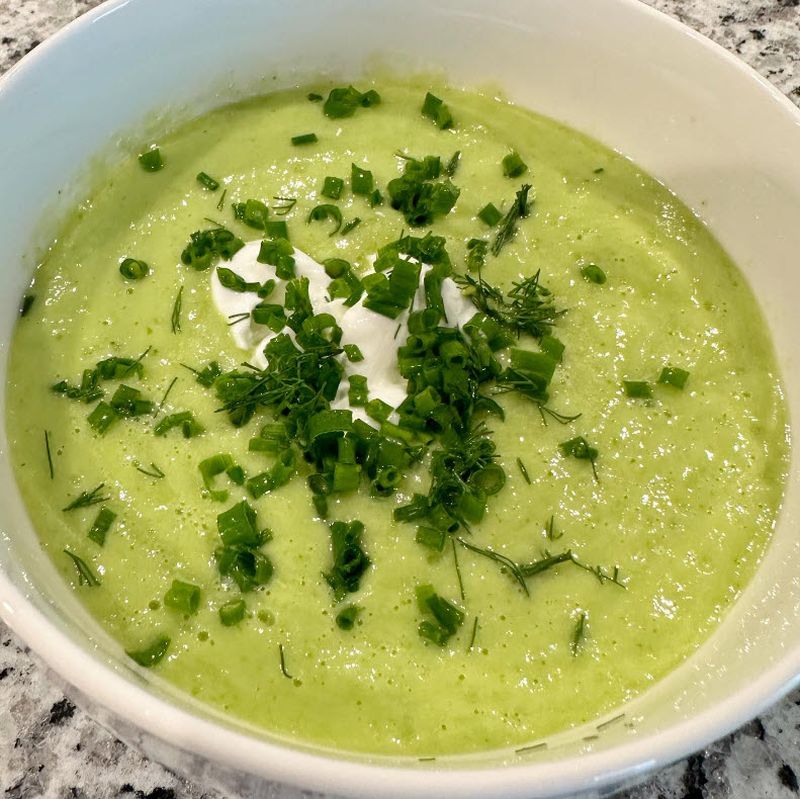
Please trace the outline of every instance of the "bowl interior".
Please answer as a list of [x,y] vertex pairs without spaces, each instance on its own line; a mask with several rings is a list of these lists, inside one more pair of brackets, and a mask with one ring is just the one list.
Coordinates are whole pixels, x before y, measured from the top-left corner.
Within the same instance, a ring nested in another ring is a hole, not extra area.
[[[8,347],[18,304],[42,248],[57,229],[58,217],[87,190],[93,165],[118,159],[157,131],[241,96],[296,84],[323,74],[354,81],[365,69],[442,72],[455,85],[500,87],[511,100],[562,121],[621,151],[673,189],[709,226],[749,279],[772,330],[792,419],[798,416],[800,385],[796,339],[800,289],[791,276],[800,247],[800,114],[757,76],[706,41],[633,0],[510,0],[498,8],[479,0],[298,0],[292,4],[260,0],[172,0],[113,0],[44,45],[6,77],[0,91],[0,184],[14,188],[0,199],[0,239],[4,244],[0,306],[0,381],[4,381]],[[793,454],[786,500],[772,545],[756,575],[714,636],[683,666],[608,721],[549,741],[548,747],[521,754],[494,752],[454,760],[457,770],[415,771],[404,783],[404,792],[473,796],[491,786],[507,795],[544,796],[608,782],[680,756],[750,717],[789,686],[800,666],[800,591],[797,525],[800,502],[798,460]],[[386,794],[387,785],[334,766],[309,769],[308,752],[276,750],[263,735],[250,735],[130,667],[121,652],[80,607],[40,550],[13,481],[4,428],[0,434],[0,613],[65,678],[115,712],[191,751],[207,754],[250,772],[353,793]],[[521,769],[485,770],[500,763],[522,765]],[[466,770],[481,766],[480,775],[465,779]],[[569,769],[563,761],[580,756]]]

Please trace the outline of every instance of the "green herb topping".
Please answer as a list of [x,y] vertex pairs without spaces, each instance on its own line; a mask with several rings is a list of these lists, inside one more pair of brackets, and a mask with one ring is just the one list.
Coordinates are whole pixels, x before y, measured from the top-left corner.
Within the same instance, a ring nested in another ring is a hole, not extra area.
[[104,545],[106,536],[117,516],[113,511],[106,507],[102,507],[98,513],[88,533],[89,538],[100,546]]
[[186,615],[194,615],[198,610],[201,596],[201,592],[198,586],[176,579],[174,579],[170,587],[164,596],[164,606],[178,611]]
[[219,611],[220,622],[227,627],[238,625],[244,619],[246,612],[246,602],[242,599],[232,600],[220,606]]
[[78,577],[78,582],[79,586],[86,585],[90,587],[100,587],[101,581],[83,559],[66,548],[63,551],[70,559],[75,567]]
[[315,133],[311,132],[311,133],[302,134],[291,137],[291,143],[294,145],[303,145],[317,142],[318,138]]
[[326,176],[323,183],[323,186],[320,192],[321,196],[336,200],[340,199],[344,186],[344,180],[338,177]]
[[658,383],[664,385],[668,385],[678,389],[683,390],[689,377],[690,373],[682,368],[668,366],[663,368],[658,379]]
[[429,92],[425,96],[421,110],[422,115],[429,118],[441,129],[451,128],[454,124],[454,120],[448,106],[439,98]]
[[419,585],[416,590],[416,594],[418,605],[423,614],[428,617],[419,624],[418,631],[422,638],[442,648],[458,630],[463,623],[465,616],[464,612],[451,602],[437,594],[431,585]]
[[333,565],[331,570],[323,575],[333,590],[336,602],[340,600],[348,593],[359,591],[361,578],[371,563],[362,546],[362,535],[364,531],[364,526],[360,521],[342,522],[338,521],[330,525],[333,556]]
[[142,667],[149,668],[158,664],[166,654],[171,644],[171,639],[165,635],[160,635],[145,647],[137,650],[126,650],[126,655]]
[[529,169],[516,151],[512,151],[502,159],[502,167],[504,176],[511,178],[516,178],[522,175]]
[[206,173],[201,171],[197,174],[196,179],[199,184],[205,189],[212,192],[217,190],[220,186],[220,183],[215,179]]
[[361,93],[351,85],[347,87],[333,88],[323,106],[323,111],[325,115],[333,119],[350,117],[360,108],[368,108],[379,104],[381,100],[380,95],[374,89]]
[[144,279],[149,273],[149,265],[143,261],[131,258],[125,258],[120,262],[119,269],[120,273],[125,279],[134,281]]
[[442,173],[440,157],[428,156],[420,160],[402,154],[404,161],[403,175],[390,181],[387,186],[392,208],[401,212],[408,223],[413,226],[430,225],[438,216],[446,216],[453,208],[461,191],[446,178],[440,180]]
[[145,171],[154,172],[161,170],[164,166],[164,162],[159,148],[154,146],[139,155],[138,160],[140,165]]

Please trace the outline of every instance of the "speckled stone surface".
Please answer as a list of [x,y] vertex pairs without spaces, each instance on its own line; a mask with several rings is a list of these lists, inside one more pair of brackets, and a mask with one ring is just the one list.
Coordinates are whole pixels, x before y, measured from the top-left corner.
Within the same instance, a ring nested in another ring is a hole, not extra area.
[[[221,794],[177,777],[126,746],[66,699],[34,656],[0,622],[0,792],[9,799],[99,799],[106,796],[128,799],[222,799]],[[687,760],[668,768],[643,785],[620,795],[619,799],[789,799],[800,794],[800,692],[796,692],[760,718]],[[800,106],[800,0],[648,0],[649,4],[677,18],[742,57]],[[0,72],[4,71],[63,25],[98,4],[98,0],[0,0]],[[258,794],[263,799],[308,799],[313,795],[294,789],[276,786]],[[228,799],[244,799],[244,795],[228,795]]]

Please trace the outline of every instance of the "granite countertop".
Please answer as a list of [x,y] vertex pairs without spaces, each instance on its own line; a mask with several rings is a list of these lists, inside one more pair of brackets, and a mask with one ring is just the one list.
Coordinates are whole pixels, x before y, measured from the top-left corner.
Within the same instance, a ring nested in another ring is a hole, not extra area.
[[[0,788],[7,799],[129,797],[133,799],[223,799],[219,794],[177,777],[133,751],[72,704],[49,679],[44,668],[16,636],[0,622]],[[620,795],[620,799],[786,799],[800,793],[800,691],[736,732],[683,762],[666,769],[641,786]],[[800,0],[646,0],[651,5],[675,17],[736,53],[800,105]],[[0,73],[73,18],[99,4],[99,0],[0,0]],[[311,795],[295,789],[276,786],[261,795],[275,799],[298,799]]]

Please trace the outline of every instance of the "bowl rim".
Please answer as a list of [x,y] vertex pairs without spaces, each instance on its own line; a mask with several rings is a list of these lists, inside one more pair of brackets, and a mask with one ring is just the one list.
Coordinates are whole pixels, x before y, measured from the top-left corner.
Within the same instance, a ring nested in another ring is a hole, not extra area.
[[[567,796],[629,782],[687,756],[740,727],[800,684],[800,644],[784,653],[773,666],[753,680],[744,691],[662,731],[638,736],[604,751],[573,756],[553,762],[535,762],[471,768],[419,766],[358,762],[358,754],[343,752],[342,757],[303,750],[292,744],[271,742],[205,719],[175,705],[112,669],[48,620],[44,613],[0,569],[0,618],[62,679],[107,710],[163,742],[226,767],[270,780],[351,796],[477,797],[492,794],[512,798]],[[645,15],[689,39],[737,75],[737,79],[752,82],[776,104],[776,109],[800,128],[800,108],[758,72],[722,46],[687,25],[640,0],[608,0],[628,13]],[[0,77],[0,91],[24,80],[50,52],[66,46],[70,39],[99,19],[128,5],[132,0],[108,0],[68,23],[22,58]]]

